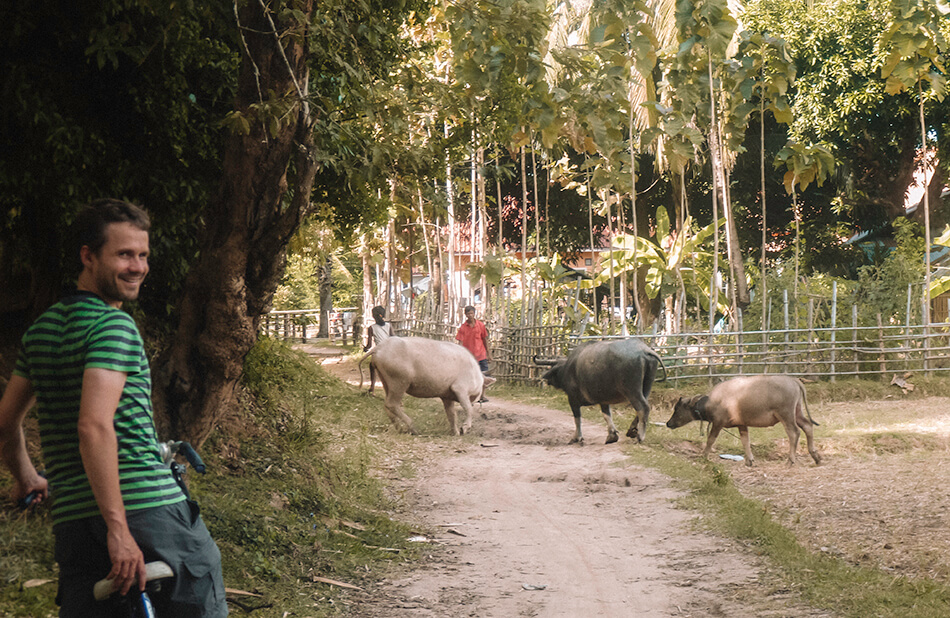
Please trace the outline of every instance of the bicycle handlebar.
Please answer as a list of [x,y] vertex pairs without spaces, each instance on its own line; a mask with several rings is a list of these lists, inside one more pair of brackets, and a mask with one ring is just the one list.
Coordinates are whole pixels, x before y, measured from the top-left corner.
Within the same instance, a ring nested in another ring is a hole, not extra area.
[[206,467],[200,456],[188,442],[180,442],[178,450],[192,466],[197,473],[204,474],[206,471]]
[[192,446],[188,442],[180,441],[169,441],[160,444],[160,450],[164,461],[170,465],[176,453],[183,455],[186,459],[198,473],[203,474],[206,472],[206,467],[201,458]]

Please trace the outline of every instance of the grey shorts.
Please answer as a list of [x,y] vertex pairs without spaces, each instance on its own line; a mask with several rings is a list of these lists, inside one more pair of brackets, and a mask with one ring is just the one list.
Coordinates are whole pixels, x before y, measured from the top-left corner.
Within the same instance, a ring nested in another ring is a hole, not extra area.
[[[220,552],[199,515],[197,505],[189,500],[171,505],[126,513],[129,527],[147,562],[162,560],[171,566],[175,578],[169,583],[164,583],[160,591],[150,596],[159,616],[172,616],[176,618],[220,618],[228,614],[222,575]],[[54,526],[55,556],[60,570],[57,600],[62,618],[108,617],[122,614],[112,601],[96,602],[92,594],[94,582],[107,576],[111,568],[106,541],[106,525],[100,516]]]

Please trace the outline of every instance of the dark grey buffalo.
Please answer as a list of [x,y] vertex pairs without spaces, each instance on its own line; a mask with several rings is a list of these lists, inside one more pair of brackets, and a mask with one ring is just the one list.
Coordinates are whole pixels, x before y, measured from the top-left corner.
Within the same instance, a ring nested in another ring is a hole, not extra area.
[[[554,365],[542,377],[550,385],[566,392],[575,421],[576,431],[570,443],[582,443],[581,406],[600,405],[608,426],[607,444],[615,442],[620,438],[612,418],[610,405],[628,402],[636,409],[638,416],[627,431],[627,436],[642,442],[644,438],[650,411],[648,399],[658,368],[663,363],[657,353],[638,339],[626,339],[588,343],[575,348],[565,360],[549,363]],[[536,359],[539,364],[545,363]]]

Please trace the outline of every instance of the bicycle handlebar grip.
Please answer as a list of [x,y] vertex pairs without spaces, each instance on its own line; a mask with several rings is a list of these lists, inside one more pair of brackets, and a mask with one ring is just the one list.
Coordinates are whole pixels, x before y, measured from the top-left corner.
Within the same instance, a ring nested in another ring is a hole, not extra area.
[[[25,496],[16,501],[17,507],[21,510],[27,510],[42,493],[38,490],[33,490]],[[39,472],[40,477],[46,478],[45,470]]]
[[30,507],[37,498],[39,497],[40,493],[39,491],[33,491],[28,494],[22,498],[17,501],[17,506],[20,510],[24,510]]
[[179,446],[179,453],[181,453],[192,466],[196,472],[202,474],[206,472],[206,467],[198,453],[194,449],[188,442],[181,442]]
[[[146,581],[150,582],[154,580],[173,577],[174,573],[169,565],[163,561],[154,561],[145,564],[146,574]],[[94,596],[97,601],[102,601],[112,595],[116,590],[113,579],[102,579],[95,583],[93,590]]]

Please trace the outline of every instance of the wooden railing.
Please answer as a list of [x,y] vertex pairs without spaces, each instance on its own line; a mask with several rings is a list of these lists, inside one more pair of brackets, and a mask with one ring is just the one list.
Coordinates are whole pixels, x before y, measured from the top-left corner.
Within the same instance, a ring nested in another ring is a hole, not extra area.
[[306,342],[310,339],[315,338],[319,330],[320,310],[302,310],[274,311],[261,316],[259,330],[260,334],[283,340]]
[[[291,342],[300,342],[305,343],[316,338],[319,331],[320,317],[320,309],[273,311],[261,317],[259,330],[261,334]],[[341,308],[330,312],[328,322],[328,333],[330,341],[340,337],[346,345],[347,340],[351,338],[354,343],[358,343],[362,337],[361,326],[356,318],[355,308]],[[352,314],[352,319],[348,321],[344,320],[345,314]]]

